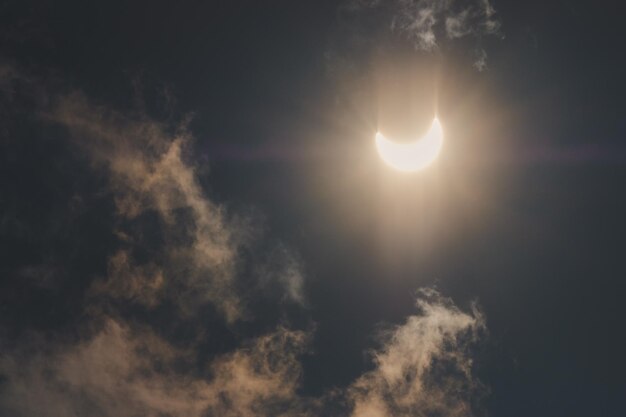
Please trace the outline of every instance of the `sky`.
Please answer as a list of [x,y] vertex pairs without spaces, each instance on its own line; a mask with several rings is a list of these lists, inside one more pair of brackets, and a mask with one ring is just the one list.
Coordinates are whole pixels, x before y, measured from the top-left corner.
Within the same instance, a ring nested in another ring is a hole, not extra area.
[[[617,4],[579,1],[425,0],[97,2],[0,0],[0,417],[229,417],[270,416],[317,417],[622,416],[626,414],[625,307],[626,165],[626,58],[621,49],[626,33]],[[443,147],[434,163],[412,174],[392,169],[377,154],[374,138],[377,132],[402,143],[424,135],[436,115],[444,131]]]

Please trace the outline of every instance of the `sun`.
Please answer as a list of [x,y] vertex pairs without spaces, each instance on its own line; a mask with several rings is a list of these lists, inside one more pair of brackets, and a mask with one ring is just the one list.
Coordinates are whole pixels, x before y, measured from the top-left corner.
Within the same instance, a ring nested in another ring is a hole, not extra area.
[[429,131],[421,138],[413,142],[407,143],[397,143],[386,139],[379,131],[376,135],[375,141],[377,150],[382,160],[391,167],[400,171],[407,172],[417,171],[426,168],[436,159],[440,152],[443,144],[443,130],[438,118],[435,117]]

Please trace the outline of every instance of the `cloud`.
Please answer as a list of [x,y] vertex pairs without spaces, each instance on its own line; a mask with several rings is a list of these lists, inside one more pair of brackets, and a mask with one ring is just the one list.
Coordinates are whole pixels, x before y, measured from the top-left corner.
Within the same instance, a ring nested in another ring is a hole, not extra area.
[[95,280],[90,289],[91,296],[106,296],[118,299],[137,302],[147,307],[155,307],[163,296],[165,281],[163,270],[151,262],[144,265],[136,265],[133,261],[131,256],[128,250],[120,250],[109,258],[108,267],[108,273],[106,279]]
[[27,265],[18,269],[17,276],[30,282],[35,287],[45,289],[54,289],[58,284],[59,278],[65,271],[60,267],[52,262],[49,264],[45,263],[34,265]]
[[476,59],[473,65],[477,70],[481,72],[485,70],[487,67],[487,54],[485,50],[483,49],[478,49],[476,52]]
[[375,369],[360,377],[350,388],[350,396],[354,404],[353,417],[435,415],[454,416],[471,414],[470,394],[482,388],[471,376],[471,361],[467,349],[480,333],[485,324],[479,312],[475,310],[472,315],[461,312],[452,303],[428,289],[416,303],[423,315],[409,317],[405,323],[389,331],[384,337],[385,341],[381,349],[372,352]]
[[[83,149],[94,167],[107,173],[118,216],[128,224],[138,226],[152,214],[156,214],[159,221],[150,223],[145,228],[160,231],[152,242],[146,242],[140,229],[120,230],[127,247],[109,259],[109,276],[106,282],[98,281],[92,291],[134,300],[148,306],[155,306],[163,296],[173,299],[184,314],[207,302],[213,304],[229,323],[246,316],[245,306],[242,302],[238,279],[240,252],[254,235],[254,227],[244,218],[228,213],[224,207],[208,199],[198,182],[190,151],[193,138],[184,125],[173,128],[143,116],[134,119],[95,105],[80,94],[70,94],[60,98],[45,117],[68,128],[76,145]],[[281,257],[282,264],[275,264],[271,276],[285,285],[287,297],[299,303],[303,300],[302,289],[303,277],[293,255]],[[155,259],[148,264],[138,264],[132,256],[133,250],[146,246],[154,247]]]
[[258,273],[260,277],[260,281],[263,286],[270,287],[272,282],[278,283],[284,295],[282,299],[294,301],[302,305],[305,305],[304,284],[304,276],[302,262],[294,251],[290,249],[284,244],[278,244],[272,250],[264,263],[259,266]]
[[259,338],[234,352],[216,358],[205,372],[187,374],[180,371],[191,364],[194,358],[189,350],[175,347],[158,337],[148,329],[130,325],[113,319],[106,319],[101,328],[92,337],[69,345],[37,339],[9,355],[3,355],[0,360],[0,369],[5,378],[0,395],[0,410],[4,416],[27,417],[45,415],[51,417],[73,417],[92,416],[115,417],[156,416],[188,417],[212,415],[245,417],[279,415],[273,412],[292,397],[301,373],[296,359],[306,342],[306,334],[281,328],[270,334]]
[[396,0],[384,1],[362,0],[351,0],[345,3],[343,10],[355,14],[369,10],[379,10],[381,16],[386,16],[389,20],[389,27],[392,32],[402,35],[413,44],[416,49],[424,51],[432,51],[437,50],[445,39],[451,40],[466,37],[472,37],[479,39],[485,36],[494,36],[501,37],[501,24],[496,15],[496,11],[490,0]]
[[301,376],[301,369],[298,358],[308,344],[309,335],[305,332],[288,330],[280,327],[274,332],[259,338],[248,347],[224,356],[213,363],[211,367],[214,377],[210,385],[210,391],[220,400],[209,405],[209,415],[253,417],[260,416],[294,415],[303,411],[299,406],[296,392]]
[[471,33],[471,28],[468,22],[469,10],[466,9],[453,16],[446,17],[445,22],[445,28],[447,36],[452,39],[459,38],[467,35]]
[[308,349],[312,333],[277,327],[274,331],[245,343],[238,349],[215,358],[198,370],[196,365],[198,351],[193,347],[176,347],[159,337],[148,328],[107,317],[101,318],[98,330],[74,343],[33,338],[0,357],[0,373],[5,378],[0,388],[0,411],[18,417],[48,416],[52,417],[97,416],[107,417],[158,416],[185,417],[202,416],[321,416],[320,411],[331,401],[348,404],[345,414],[355,417],[427,415],[464,416],[471,415],[471,397],[481,386],[473,377],[469,348],[479,335],[484,324],[482,317],[475,309],[471,314],[463,312],[431,289],[422,293],[417,303],[420,314],[409,317],[405,323],[389,329],[382,337],[382,345],[371,353],[375,368],[356,379],[354,383],[330,395],[312,399],[298,395],[302,374],[299,358]]
[[[473,375],[471,349],[485,326],[479,311],[464,312],[433,290],[422,290],[417,297],[417,313],[380,334],[378,347],[370,351],[371,370],[355,378],[354,382],[312,399],[299,394],[303,375],[299,357],[310,351],[313,332],[279,325],[259,336],[238,335],[227,352],[207,358],[205,338],[221,337],[210,329],[185,341],[147,323],[151,321],[122,309],[97,307],[110,302],[152,311],[166,301],[178,310],[162,309],[158,313],[199,326],[194,308],[212,304],[228,326],[246,315],[247,284],[255,292],[259,285],[279,284],[282,297],[304,304],[303,263],[292,249],[278,243],[264,261],[244,269],[257,272],[258,284],[242,281],[242,251],[256,248],[248,243],[255,238],[254,226],[208,198],[200,185],[189,149],[193,138],[184,125],[172,128],[142,115],[122,114],[94,104],[81,94],[59,95],[41,112],[46,120],[65,127],[94,170],[107,179],[107,189],[114,201],[117,223],[112,233],[119,238],[119,247],[108,255],[106,275],[93,280],[85,298],[84,327],[72,329],[72,335],[33,334],[0,342],[0,414],[21,417],[71,417],[86,416],[109,417],[164,416],[172,417],[333,416],[369,417],[421,415],[463,416],[472,415],[473,396],[483,388]],[[40,270],[25,270],[25,275],[41,274]]]
[[183,126],[170,134],[166,126],[147,118],[135,120],[94,105],[80,94],[72,94],[60,98],[47,117],[69,129],[75,143],[85,151],[95,166],[104,168],[108,172],[118,214],[122,217],[131,220],[147,212],[156,213],[159,219],[157,226],[163,235],[160,267],[166,268],[168,285],[180,284],[177,293],[179,307],[185,311],[209,300],[230,322],[242,316],[240,300],[234,289],[238,247],[241,243],[236,222],[229,219],[223,208],[206,198],[196,178],[193,167],[185,162],[183,153],[191,138]]

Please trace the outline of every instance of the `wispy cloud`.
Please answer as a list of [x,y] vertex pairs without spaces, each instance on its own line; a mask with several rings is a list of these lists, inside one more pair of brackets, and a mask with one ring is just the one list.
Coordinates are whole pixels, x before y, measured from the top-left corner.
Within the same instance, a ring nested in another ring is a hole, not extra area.
[[153,307],[157,305],[163,296],[163,292],[165,288],[165,279],[163,269],[152,262],[141,265],[136,265],[133,260],[128,250],[120,250],[109,258],[107,278],[95,280],[90,289],[91,296],[105,296],[128,301],[134,301],[147,307]]
[[352,13],[368,10],[377,9],[381,11],[380,15],[390,18],[389,26],[392,32],[402,35],[412,43],[417,50],[432,51],[438,49],[443,41],[467,37],[474,37],[478,39],[485,36],[502,36],[501,25],[494,7],[490,0],[397,0],[383,1],[361,0],[351,0],[345,3],[344,9]]
[[[241,238],[235,221],[229,219],[223,208],[205,197],[192,167],[183,160],[183,151],[192,138],[183,127],[172,133],[167,132],[166,126],[149,119],[132,120],[119,114],[94,105],[79,93],[61,97],[49,114],[50,119],[67,127],[76,144],[85,150],[95,167],[104,168],[110,174],[110,182],[119,215],[130,220],[148,212],[157,213],[159,220],[156,226],[162,233],[163,244],[161,248],[159,267],[167,269],[167,284],[177,283],[181,285],[177,293],[179,306],[183,311],[205,301],[211,301],[229,321],[235,320],[242,315],[240,300],[233,287],[236,270],[237,250]],[[113,268],[114,273],[121,270]]]
[[[159,312],[196,325],[195,307],[214,305],[226,327],[246,316],[247,281],[241,280],[242,251],[255,235],[249,220],[237,217],[208,197],[199,182],[189,149],[193,138],[183,125],[172,128],[140,114],[133,117],[94,104],[81,94],[71,94],[44,101],[47,105],[37,109],[47,121],[66,127],[73,143],[98,174],[107,178],[107,189],[115,203],[118,248],[109,254],[106,275],[93,280],[85,296],[84,327],[72,330],[73,335],[30,334],[13,341],[0,341],[0,414],[21,417],[73,417],[86,416],[116,417],[153,416],[185,417],[204,416],[244,417],[261,416],[346,416],[471,415],[471,396],[481,386],[473,377],[470,347],[480,334],[484,324],[478,311],[463,312],[433,290],[422,291],[418,297],[416,314],[381,334],[379,347],[371,351],[372,368],[349,384],[312,399],[298,394],[302,376],[300,356],[310,349],[313,332],[279,325],[261,336],[239,337],[228,352],[207,358],[201,335],[186,341],[170,339],[167,334],[121,309],[100,307],[120,304],[150,312],[167,302],[177,308]],[[304,304],[303,260],[289,247],[278,244],[264,260],[247,269],[260,281],[250,286],[277,285],[280,289],[280,297]]]
[[302,305],[305,305],[304,284],[304,276],[302,262],[295,252],[283,244],[278,244],[270,253],[265,262],[259,266],[258,271],[261,284],[268,287],[273,282],[278,284],[282,289],[284,299],[295,301]]
[[194,366],[198,352],[192,348],[175,347],[147,328],[110,318],[102,318],[100,329],[73,344],[35,338],[19,344],[19,348],[0,356],[0,373],[5,377],[0,393],[0,410],[17,417],[33,417],[37,416],[64,417],[95,415],[106,417],[129,417],[139,415],[167,415],[173,417],[215,415],[226,416],[316,416],[331,401],[347,404],[344,414],[355,417],[428,415],[471,416],[471,396],[482,388],[472,375],[472,364],[468,349],[480,333],[484,323],[479,312],[465,313],[434,292],[426,291],[417,301],[420,314],[408,317],[405,323],[388,330],[379,349],[371,351],[375,369],[364,374],[347,387],[321,398],[308,398],[297,395],[302,373],[299,356],[308,349],[312,333],[278,327],[273,332],[252,340],[233,352],[216,357],[198,371]]
[[473,65],[477,70],[481,72],[485,70],[487,67],[487,54],[485,50],[483,49],[478,49],[475,54],[477,56]]
[[107,319],[92,337],[72,344],[53,343],[39,339],[22,346],[22,350],[0,357],[0,370],[6,379],[0,392],[0,410],[7,415],[26,417],[46,415],[52,417],[71,417],[94,416],[112,417],[153,416],[162,415],[188,417],[211,415],[247,417],[277,415],[272,412],[275,406],[292,398],[300,375],[297,357],[306,341],[305,333],[278,328],[274,333],[258,338],[240,349],[217,358],[198,376],[180,372],[195,359],[191,351],[175,347],[161,339],[148,329],[111,319]]
[[[246,220],[230,213],[221,205],[208,198],[200,186],[189,152],[193,138],[183,125],[170,130],[164,125],[148,118],[131,119],[113,111],[108,111],[91,103],[79,93],[61,97],[46,117],[67,127],[76,144],[85,151],[95,168],[104,170],[109,174],[111,188],[119,217],[132,222],[151,212],[158,216],[158,222],[149,226],[159,231],[156,242],[150,242],[151,247],[156,247],[156,259],[147,265],[137,264],[132,256],[133,248],[141,244],[140,237],[125,231],[127,249],[113,255],[110,261],[108,282],[96,282],[94,290],[117,296],[131,298],[147,305],[155,305],[161,297],[173,297],[182,312],[187,313],[203,303],[210,302],[231,322],[245,316],[245,310],[237,285],[240,250],[251,237],[252,231]],[[302,290],[303,278],[294,256],[283,256],[272,272],[267,274],[285,285],[287,296],[299,303],[303,300]],[[136,294],[135,288],[142,288],[144,294]]]
[[442,415],[446,416],[471,415],[470,396],[481,388],[472,377],[471,362],[467,349],[481,331],[484,325],[481,315],[475,310],[472,315],[461,312],[448,300],[442,298],[435,292],[427,289],[416,302],[423,315],[409,317],[405,323],[390,330],[384,337],[385,342],[381,349],[373,352],[375,369],[361,376],[352,386],[349,392],[354,404],[353,417],[382,416]]

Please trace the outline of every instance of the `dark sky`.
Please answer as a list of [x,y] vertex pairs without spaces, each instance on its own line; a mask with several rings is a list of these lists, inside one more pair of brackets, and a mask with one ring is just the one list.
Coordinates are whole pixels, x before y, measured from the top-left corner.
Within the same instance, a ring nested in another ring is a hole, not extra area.
[[[470,416],[626,416],[625,350],[626,230],[626,57],[622,48],[626,33],[619,8],[609,2],[529,1],[326,1],[144,1],[124,2],[0,1],[0,415],[5,416]],[[436,163],[417,173],[400,173],[383,164],[372,143],[377,128],[401,138],[427,130],[434,108],[445,130],[444,146]]]

